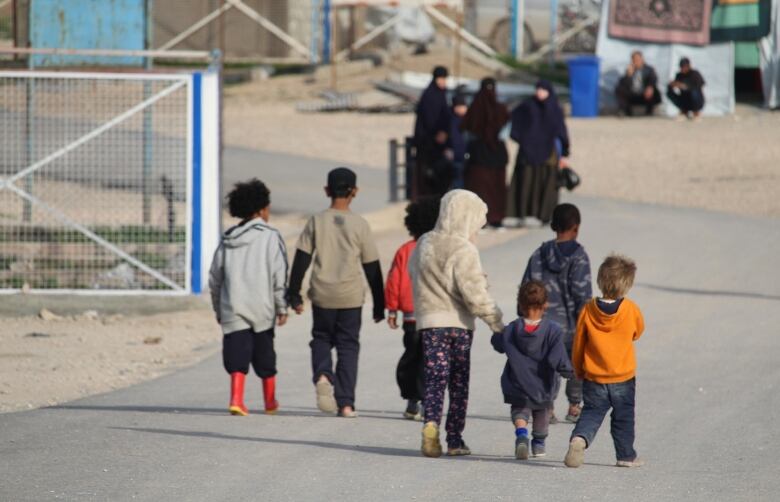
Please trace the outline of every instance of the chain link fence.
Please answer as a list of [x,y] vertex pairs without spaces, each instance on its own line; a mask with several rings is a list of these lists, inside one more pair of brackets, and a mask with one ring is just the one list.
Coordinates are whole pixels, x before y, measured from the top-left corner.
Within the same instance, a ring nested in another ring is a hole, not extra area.
[[59,73],[0,71],[0,193],[0,289],[117,290],[185,290],[189,276],[188,247],[189,106],[190,76]]

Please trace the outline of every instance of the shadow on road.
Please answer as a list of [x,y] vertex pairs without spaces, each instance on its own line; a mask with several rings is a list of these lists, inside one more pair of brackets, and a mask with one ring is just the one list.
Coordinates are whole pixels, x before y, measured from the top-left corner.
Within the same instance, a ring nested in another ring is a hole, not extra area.
[[649,289],[671,293],[686,294],[702,296],[731,297],[772,300],[780,302],[780,296],[760,293],[740,292],[716,290],[705,290],[699,289],[683,288],[642,283],[637,283],[636,286]]
[[[159,434],[186,437],[191,437],[224,440],[244,441],[297,446],[316,447],[397,457],[411,457],[422,458],[418,450],[373,446],[351,445],[329,442],[272,438],[252,437],[237,436],[213,432],[187,431],[168,429],[124,427],[109,427],[110,429],[144,433]],[[486,461],[513,464],[534,467],[558,468],[562,467],[562,461],[544,460],[535,460],[528,462],[519,462],[513,458],[493,455],[473,455],[460,457],[441,457],[445,460],[456,461]],[[588,465],[610,467],[615,466],[605,464],[585,463]]]

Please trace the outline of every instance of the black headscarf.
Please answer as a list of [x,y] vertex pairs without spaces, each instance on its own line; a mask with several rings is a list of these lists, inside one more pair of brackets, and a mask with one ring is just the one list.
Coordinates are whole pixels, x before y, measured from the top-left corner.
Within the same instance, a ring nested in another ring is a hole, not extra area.
[[461,128],[473,134],[479,138],[490,148],[494,150],[498,147],[499,140],[498,135],[509,119],[509,114],[505,106],[497,101],[496,86],[496,79],[486,78],[481,81],[480,88],[466,114],[463,119]]
[[562,110],[552,84],[545,80],[541,80],[536,83],[536,88],[543,88],[549,92],[548,98],[543,101],[538,100],[535,96],[527,99],[513,110],[512,115],[511,138],[520,144],[521,153],[530,165],[541,165],[547,160],[555,147],[556,139],[560,139],[562,148],[562,155],[567,157],[569,149],[569,140]]

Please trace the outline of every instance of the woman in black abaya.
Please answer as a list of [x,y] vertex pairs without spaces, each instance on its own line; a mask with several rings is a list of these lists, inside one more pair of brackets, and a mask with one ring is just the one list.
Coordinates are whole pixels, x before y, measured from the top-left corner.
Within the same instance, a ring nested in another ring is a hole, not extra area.
[[510,137],[520,145],[508,197],[508,216],[524,219],[529,216],[537,218],[546,224],[551,220],[553,211],[558,202],[558,187],[557,183],[558,169],[567,165],[567,158],[569,154],[569,140],[562,110],[551,83],[541,79],[536,85],[535,95],[522,103],[513,110],[511,118],[512,124]]

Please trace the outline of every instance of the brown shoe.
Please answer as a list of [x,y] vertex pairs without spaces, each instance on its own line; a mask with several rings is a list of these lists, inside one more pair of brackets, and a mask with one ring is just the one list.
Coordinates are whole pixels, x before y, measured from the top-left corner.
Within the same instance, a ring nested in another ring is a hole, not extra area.
[[434,458],[439,458],[442,454],[442,448],[439,437],[439,430],[437,425],[432,422],[428,422],[424,427],[422,431],[422,442],[421,451],[424,456]]

